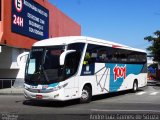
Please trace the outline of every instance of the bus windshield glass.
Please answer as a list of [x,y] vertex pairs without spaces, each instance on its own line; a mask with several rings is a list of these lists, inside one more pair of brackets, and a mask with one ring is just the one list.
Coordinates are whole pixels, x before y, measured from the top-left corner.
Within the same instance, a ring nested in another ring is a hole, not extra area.
[[59,63],[59,59],[62,52],[64,52],[65,48],[65,46],[55,46],[51,47],[33,47],[31,53],[30,53],[28,61],[26,67],[25,82],[31,84],[47,84],[54,83],[62,81],[63,77],[62,73],[63,75],[62,69]]

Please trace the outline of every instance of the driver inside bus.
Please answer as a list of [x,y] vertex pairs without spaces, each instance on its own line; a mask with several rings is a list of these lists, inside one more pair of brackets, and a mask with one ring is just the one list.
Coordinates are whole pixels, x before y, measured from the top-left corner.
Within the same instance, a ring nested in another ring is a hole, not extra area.
[[86,53],[83,63],[83,65],[85,65],[89,64],[89,59],[90,61],[91,57],[90,53]]

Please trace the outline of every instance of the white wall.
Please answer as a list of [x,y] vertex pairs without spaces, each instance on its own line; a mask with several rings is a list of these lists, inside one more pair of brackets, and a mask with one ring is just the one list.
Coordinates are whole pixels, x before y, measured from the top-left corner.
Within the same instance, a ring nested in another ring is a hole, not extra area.
[[17,63],[17,59],[18,55],[24,52],[26,50],[22,49],[14,48],[6,46],[2,46],[1,49],[2,47],[0,54],[0,78],[16,78],[20,67],[19,67]]

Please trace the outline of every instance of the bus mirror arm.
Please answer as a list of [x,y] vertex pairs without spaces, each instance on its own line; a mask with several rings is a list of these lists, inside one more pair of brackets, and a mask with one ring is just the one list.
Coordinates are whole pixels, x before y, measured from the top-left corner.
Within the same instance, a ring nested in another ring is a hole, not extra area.
[[22,59],[24,56],[27,56],[28,58],[29,52],[25,52],[21,53],[20,55],[18,55],[17,60],[17,64],[20,68],[21,65]]
[[64,51],[60,56],[60,61],[59,62],[61,66],[63,66],[65,61],[65,57],[69,54],[77,51],[75,50],[66,50],[68,51]]

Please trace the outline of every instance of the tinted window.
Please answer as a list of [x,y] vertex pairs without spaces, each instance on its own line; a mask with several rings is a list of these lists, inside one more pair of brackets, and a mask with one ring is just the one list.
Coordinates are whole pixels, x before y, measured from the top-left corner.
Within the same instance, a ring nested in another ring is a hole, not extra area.
[[76,50],[76,52],[72,53],[71,53],[67,55],[65,61],[66,59],[65,64],[65,79],[69,78],[70,77],[76,73],[78,69],[79,64],[81,57],[85,44],[83,43],[72,43],[74,44],[69,44],[67,49],[70,50]]
[[74,44],[69,44],[68,46],[68,50],[75,50],[79,52],[83,52],[84,46],[86,44],[82,43],[72,43]]
[[117,63],[142,63],[146,62],[146,55],[145,53],[137,52],[129,50],[120,49],[116,48],[108,47],[96,45],[88,44],[86,53],[85,57],[84,62],[86,62],[86,64],[89,64],[97,62],[101,62],[104,63],[102,62],[108,63],[106,62]]

